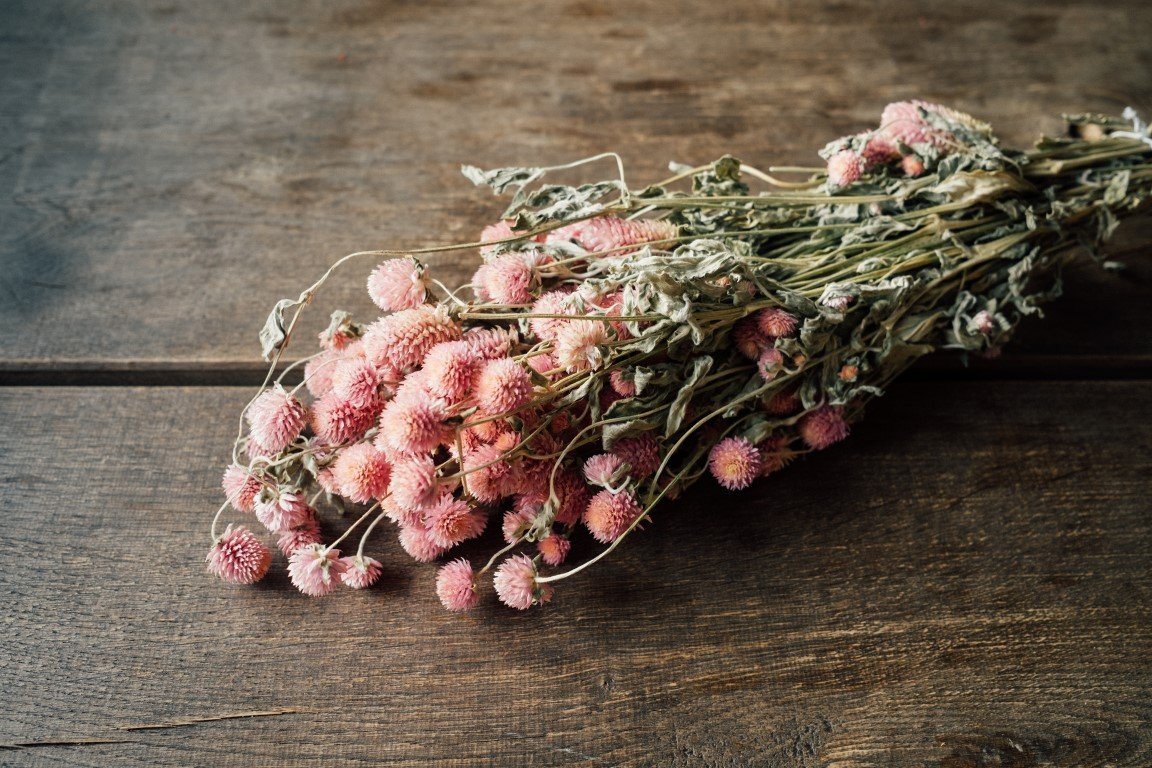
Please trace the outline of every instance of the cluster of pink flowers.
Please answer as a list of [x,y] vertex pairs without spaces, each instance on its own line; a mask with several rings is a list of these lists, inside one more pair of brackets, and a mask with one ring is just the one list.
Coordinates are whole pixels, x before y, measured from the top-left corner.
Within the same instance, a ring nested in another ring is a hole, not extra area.
[[830,154],[827,160],[827,174],[829,183],[833,188],[845,187],[859,180],[864,174],[881,167],[895,167],[908,177],[917,177],[924,173],[928,155],[944,156],[960,145],[951,131],[934,124],[928,117],[936,115],[955,123],[980,125],[969,116],[940,105],[918,100],[890,103],[883,109],[878,129],[845,139]]

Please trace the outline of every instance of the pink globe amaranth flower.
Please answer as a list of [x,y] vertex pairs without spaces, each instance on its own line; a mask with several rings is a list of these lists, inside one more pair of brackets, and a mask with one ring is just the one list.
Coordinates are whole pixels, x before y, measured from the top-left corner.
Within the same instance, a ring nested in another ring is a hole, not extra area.
[[322,539],[319,522],[315,515],[306,521],[279,533],[277,540],[277,545],[281,552],[288,557],[299,548],[321,543]]
[[797,426],[798,434],[808,446],[816,450],[821,450],[847,437],[850,430],[848,423],[843,416],[841,408],[826,405],[818,407],[801,418]]
[[237,464],[232,464],[225,471],[222,478],[222,487],[229,502],[237,511],[249,513],[254,511],[255,501],[263,487],[263,482],[257,477],[253,475],[244,467]]
[[864,159],[854,151],[846,149],[836,153],[828,160],[827,167],[828,184],[836,188],[848,186],[858,180],[864,172]]
[[339,558],[343,568],[339,573],[340,580],[347,586],[354,589],[363,589],[371,586],[379,580],[382,572],[382,564],[373,558],[360,555]]
[[919,176],[925,172],[925,166],[922,160],[916,154],[911,154],[902,158],[901,163],[901,169],[907,176],[915,178]]
[[757,319],[757,315],[753,314],[738,321],[733,327],[732,336],[733,342],[738,350],[746,357],[752,360],[757,360],[763,350],[771,346],[772,342],[761,329]]
[[423,508],[403,506],[398,503],[389,495],[381,501],[381,507],[388,518],[402,527],[416,526],[424,529],[424,512]]
[[440,343],[431,349],[425,359],[422,370],[424,374],[423,386],[428,393],[449,403],[458,403],[467,396],[477,375],[480,361],[472,348],[466,340]]
[[331,467],[324,467],[316,474],[316,481],[327,494],[331,496],[340,495],[340,489],[333,473]]
[[711,474],[721,485],[730,490],[738,490],[748,487],[759,475],[762,468],[760,454],[756,446],[743,437],[730,437],[722,440],[711,449],[708,464]]
[[378,404],[382,398],[380,392],[383,381],[379,371],[372,363],[363,358],[352,357],[341,361],[334,366],[331,381],[331,390],[336,396],[344,399],[358,408],[369,408]]
[[[607,316],[626,316],[624,308],[624,291],[615,291],[598,297],[594,304]],[[628,327],[628,321],[613,320],[608,322],[613,329],[618,339],[630,339],[634,337]]]
[[637,393],[637,388],[634,379],[628,377],[633,375],[634,372],[621,369],[613,369],[609,375],[609,382],[614,392],[623,398],[629,398],[634,397]]
[[479,536],[484,530],[487,520],[485,513],[472,508],[468,503],[449,494],[442,494],[440,498],[424,512],[428,532],[433,542],[442,547],[449,548],[469,539]]
[[591,495],[590,490],[578,474],[567,467],[563,467],[555,476],[554,487],[558,502],[558,506],[555,518],[555,522],[562,525],[573,525],[579,521],[587,506]]
[[537,569],[532,559],[521,553],[505,559],[496,570],[493,581],[498,598],[509,607],[525,610],[535,604],[548,602],[552,596],[552,588],[548,585],[537,584]]
[[296,550],[289,557],[289,577],[294,586],[304,594],[314,597],[326,595],[334,589],[341,575],[347,567],[340,557],[340,551],[320,544],[314,544]]
[[476,588],[476,578],[472,567],[469,561],[463,558],[459,558],[444,565],[438,570],[436,581],[436,593],[443,606],[450,611],[459,612],[470,610],[477,604],[479,599]]
[[462,334],[459,324],[449,317],[445,308],[441,306],[422,305],[415,308],[400,311],[377,320],[368,327],[364,337],[364,347],[367,358],[376,366],[395,370],[401,373],[407,373],[419,367],[429,350],[440,342],[458,340]]
[[776,348],[769,348],[764,350],[757,362],[757,369],[759,374],[764,381],[772,381],[782,369],[784,357],[782,353]]
[[250,584],[260,580],[267,572],[271,562],[271,551],[253,533],[243,526],[234,528],[230,525],[210,550],[206,558],[209,572],[228,582],[243,584]]
[[470,281],[476,298],[479,302],[486,303],[491,301],[492,299],[488,292],[488,286],[492,280],[491,275],[492,269],[490,264],[486,263],[482,263],[474,272]]
[[488,361],[481,370],[476,382],[475,392],[476,402],[483,415],[494,415],[513,412],[529,401],[532,395],[532,385],[529,373],[519,362],[510,358],[502,358]]
[[252,437],[269,455],[281,452],[299,436],[308,420],[308,409],[297,399],[286,392],[278,383],[271,389],[264,391],[253,401],[246,414]]
[[353,502],[362,504],[383,497],[388,491],[391,472],[391,468],[386,456],[370,443],[361,442],[341,450],[331,468],[341,495]]
[[464,334],[462,340],[468,347],[476,359],[490,360],[509,356],[518,342],[518,334],[514,329],[506,328],[473,328]]
[[898,147],[892,139],[883,133],[871,133],[867,138],[861,152],[867,171],[883,165],[900,158],[900,153]]
[[362,438],[373,425],[380,413],[382,407],[379,403],[366,406],[358,406],[330,391],[314,403],[312,409],[312,425],[318,441],[323,445],[336,446],[354,442]]
[[428,397],[421,399],[399,396],[387,404],[381,414],[379,423],[380,429],[376,439],[378,448],[400,455],[430,452],[450,437],[450,430],[445,423],[448,414],[434,398]]
[[[519,234],[511,228],[510,223],[504,219],[484,228],[481,233],[480,238],[480,243],[490,243],[511,238]],[[485,255],[489,255],[497,251],[497,246],[490,246],[486,247],[482,246],[480,249],[481,254]],[[532,241],[541,242],[545,239],[543,235],[537,235],[530,238],[520,238],[525,241]]]
[[972,330],[983,335],[988,336],[992,334],[996,327],[995,321],[991,313],[986,310],[982,310],[972,317],[969,326]]
[[780,308],[773,307],[760,310],[755,316],[757,324],[763,334],[774,339],[792,335],[798,327],[798,320],[796,316],[789,312]]
[[346,357],[342,352],[334,350],[324,350],[305,364],[304,371],[304,378],[306,387],[311,395],[315,398],[320,398],[329,392],[332,387],[332,378],[336,365]]
[[477,445],[472,451],[466,450],[463,464],[469,493],[481,503],[494,503],[504,496],[514,491],[514,474],[511,461],[505,457],[506,450],[497,443]]
[[920,111],[922,109],[930,113],[936,113],[948,119],[955,120],[961,117],[971,119],[945,107],[927,102],[916,100],[911,101],[890,103],[884,108],[877,133],[893,141],[897,141],[909,146],[920,144],[928,144],[940,149],[946,149],[956,141],[950,132],[931,126]]
[[788,436],[781,435],[768,438],[757,445],[761,461],[761,477],[765,477],[786,467],[796,455],[789,447],[791,440]]
[[421,525],[413,525],[400,528],[399,541],[403,549],[414,559],[419,562],[431,562],[445,553],[448,548],[437,544],[433,539],[429,531]]
[[270,532],[279,533],[300,525],[315,517],[315,511],[304,499],[300,494],[288,491],[276,491],[264,499],[258,499],[255,505],[255,513],[257,518]]
[[600,369],[603,365],[606,357],[603,347],[610,339],[608,329],[603,321],[582,319],[567,320],[558,330],[555,342],[554,354],[560,366],[567,372],[575,372]]
[[389,491],[395,503],[403,507],[414,508],[426,508],[438,498],[438,487],[435,462],[429,454],[405,458],[393,465]]
[[423,266],[411,256],[383,261],[370,275],[367,282],[367,290],[374,303],[385,312],[391,312],[412,309],[424,303],[427,295]]
[[477,272],[474,281],[492,303],[518,305],[531,303],[533,299],[533,286],[538,284],[535,268],[540,258],[536,253],[514,252],[499,255]]
[[[559,289],[544,293],[535,301],[529,313],[531,315],[572,315],[576,312],[570,305],[571,290]],[[555,341],[559,331],[568,321],[563,318],[549,317],[530,317],[529,322],[530,330],[542,341]]]
[[552,567],[557,567],[562,564],[569,554],[571,543],[569,539],[554,532],[552,535],[540,540],[537,544],[537,548],[543,562]]
[[643,512],[631,490],[623,490],[618,494],[606,489],[592,496],[583,515],[583,522],[594,538],[603,543],[610,543],[622,535]]
[[504,514],[501,526],[502,535],[506,543],[511,544],[521,539],[531,526],[537,513],[532,511],[531,507],[519,506],[508,510]]
[[618,456],[630,465],[632,477],[639,479],[645,478],[653,474],[659,467],[662,459],[658,439],[650,432],[645,432],[640,435],[619,440],[614,445],[610,452]]
[[607,487],[613,484],[613,478],[624,463],[623,459],[612,453],[600,453],[592,456],[586,460],[583,466],[583,474],[588,483],[595,486]]
[[635,252],[636,248],[628,248],[625,246],[637,246],[649,243],[658,244],[676,237],[679,231],[675,225],[667,221],[646,219],[628,220],[612,216],[603,216],[583,221],[573,232],[574,238],[582,248],[593,253],[609,251],[611,256],[619,256]]

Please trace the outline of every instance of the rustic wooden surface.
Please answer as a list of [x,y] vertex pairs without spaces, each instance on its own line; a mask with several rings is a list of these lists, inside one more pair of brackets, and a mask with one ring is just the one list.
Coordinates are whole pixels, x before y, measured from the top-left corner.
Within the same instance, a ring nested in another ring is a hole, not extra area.
[[[200,561],[234,416],[259,370],[253,339],[267,309],[349,250],[470,239],[500,206],[457,176],[458,164],[550,164],[617,148],[637,182],[659,176],[667,159],[698,162],[729,152],[756,162],[808,162],[826,140],[871,125],[886,101],[915,96],[948,102],[993,122],[1007,144],[1024,145],[1066,111],[1152,108],[1152,8],[1146,2],[697,2],[351,2],[0,0],[0,543],[7,555],[0,572],[0,766],[316,765],[577,766],[1147,766],[1152,764],[1152,537],[1148,515],[1152,486],[1152,223],[1127,223],[1112,250],[1125,273],[1073,268],[1065,295],[999,359],[964,369],[946,356],[919,366],[873,409],[850,441],[738,496],[697,489],[592,574],[563,585],[554,604],[522,615],[487,603],[465,618],[446,614],[433,599],[430,568],[409,563],[392,541],[382,548],[388,574],[380,588],[307,601],[278,573],[256,589],[228,589],[205,575]],[[319,299],[361,311],[360,266]],[[471,271],[470,256],[436,262],[449,283]]]

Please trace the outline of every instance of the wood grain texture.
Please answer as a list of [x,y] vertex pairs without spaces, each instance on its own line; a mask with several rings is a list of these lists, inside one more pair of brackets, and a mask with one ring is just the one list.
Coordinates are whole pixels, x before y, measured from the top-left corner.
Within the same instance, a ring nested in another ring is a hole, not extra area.
[[[1152,108],[1152,11],[1144,0],[999,4],[983,1],[866,3],[859,0],[698,3],[655,0],[454,3],[392,0],[144,2],[10,1],[0,5],[0,372],[138,370],[175,364],[226,372],[256,360],[256,332],[274,301],[297,292],[335,257],[367,247],[405,247],[469,239],[500,210],[497,202],[459,178],[457,165],[550,164],[617,148],[637,181],[657,179],[669,159],[699,163],[729,151],[756,163],[805,162],[829,139],[872,125],[885,102],[913,96],[942,100],[991,120],[1007,142],[1021,145],[1058,128],[1061,111]],[[1041,368],[1152,369],[1152,336],[1128,331],[1152,324],[1147,227],[1130,236],[1127,277],[1082,271],[1050,325],[1031,330],[1004,366],[1033,358]],[[319,305],[367,310],[361,287],[365,263],[320,297]],[[470,272],[471,260],[453,257],[438,263],[450,283]]]
[[1152,763],[1152,529],[1147,516],[1152,474],[1152,385],[1145,382],[901,384],[875,406],[850,440],[738,495],[703,486],[659,511],[651,528],[587,575],[562,585],[553,604],[524,614],[501,608],[490,595],[473,615],[451,616],[434,601],[431,567],[411,564],[390,538],[378,541],[387,576],[378,588],[310,600],[294,592],[279,569],[256,588],[229,588],[203,573],[201,562],[231,419],[248,392],[221,388],[0,388],[0,545],[7,554],[0,578],[6,608],[0,615],[0,766],[337,765],[440,766],[1057,766],[1146,766]]

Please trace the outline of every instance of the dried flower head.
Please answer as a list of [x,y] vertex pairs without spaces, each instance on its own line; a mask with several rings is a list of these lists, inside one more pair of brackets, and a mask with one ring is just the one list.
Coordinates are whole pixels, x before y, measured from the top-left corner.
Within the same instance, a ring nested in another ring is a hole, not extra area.
[[485,528],[486,516],[483,511],[474,509],[466,502],[449,494],[445,493],[425,511],[425,518],[429,535],[434,543],[445,548],[449,548],[469,539],[479,536]]
[[370,409],[380,402],[383,381],[378,368],[365,358],[352,357],[344,359],[334,366],[331,379],[331,391],[338,397],[344,399],[357,408]]
[[367,358],[379,368],[390,368],[403,373],[411,371],[419,366],[430,349],[441,342],[461,339],[462,332],[459,324],[450,318],[443,306],[422,305],[415,308],[400,311],[380,319],[367,328],[364,338],[364,347]]
[[558,567],[564,562],[571,548],[571,543],[569,539],[557,533],[552,534],[537,543],[537,548],[544,563],[553,567]]
[[379,422],[380,430],[376,439],[377,447],[393,454],[412,454],[430,452],[449,438],[450,430],[445,423],[447,414],[439,402],[431,397],[420,398],[398,397],[388,403],[382,411]]
[[843,416],[841,408],[826,405],[818,407],[801,418],[797,427],[800,436],[808,446],[816,450],[821,450],[847,437],[849,433],[849,425]]
[[620,480],[619,474],[625,463],[619,456],[611,453],[601,453],[589,457],[585,462],[583,468],[584,477],[591,485],[603,487],[611,487]]
[[256,501],[254,510],[257,518],[271,532],[278,533],[300,525],[315,517],[315,511],[298,492],[277,490],[273,492],[266,492]]
[[513,412],[529,401],[532,394],[532,385],[530,376],[524,366],[510,358],[489,360],[480,371],[475,390],[476,401],[482,414],[493,415]]
[[649,243],[670,245],[670,241],[678,235],[677,226],[667,221],[646,219],[628,220],[612,216],[601,216],[582,222],[573,229],[574,238],[585,250],[595,253],[609,251],[612,256],[621,256],[636,250],[626,246],[637,246]]
[[445,563],[439,570],[436,579],[436,593],[443,606],[450,611],[459,612],[470,610],[478,603],[478,596],[476,588],[476,578],[472,567],[468,560],[461,558]]
[[271,562],[271,552],[253,533],[243,526],[236,527],[228,526],[224,534],[217,539],[206,558],[209,571],[223,580],[240,584],[250,584],[262,579],[267,572]]
[[286,392],[278,383],[272,388],[261,393],[250,405],[246,415],[251,431],[252,438],[269,454],[275,454],[285,449],[301,432],[307,422],[308,410],[300,401]]
[[728,437],[716,444],[709,453],[709,469],[714,478],[723,486],[731,491],[746,488],[761,472],[761,458],[756,446],[743,437]]
[[615,493],[610,490],[603,490],[593,496],[589,502],[583,516],[583,522],[595,539],[604,543],[610,543],[622,535],[643,512],[632,491],[628,489]]
[[429,454],[404,458],[393,465],[389,489],[390,494],[395,503],[403,507],[414,508],[426,508],[436,500],[438,493],[435,462]]
[[420,525],[410,525],[400,528],[399,542],[404,550],[415,560],[419,562],[431,562],[445,553],[448,549],[436,543],[427,529]]
[[374,447],[371,443],[363,442],[348,447],[340,451],[332,467],[333,475],[342,495],[355,503],[365,503],[382,497],[387,493],[391,474],[391,467],[385,455]]
[[363,589],[371,586],[379,580],[382,572],[382,564],[373,558],[360,555],[340,558],[340,562],[343,567],[339,572],[339,578],[347,586],[354,589]]
[[531,307],[529,324],[532,331],[539,339],[546,341],[555,341],[560,330],[569,321],[559,317],[548,317],[548,315],[571,315],[576,314],[570,304],[572,291],[568,290],[554,290],[542,294]]
[[790,336],[795,332],[798,326],[798,320],[796,316],[789,312],[780,308],[773,307],[761,310],[755,316],[757,325],[763,334],[774,339]]
[[308,596],[317,597],[325,595],[333,590],[347,566],[340,558],[340,551],[320,544],[314,544],[297,550],[289,556],[289,572],[290,580],[297,589]]
[[534,604],[548,602],[552,596],[552,587],[536,582],[538,575],[534,561],[525,555],[519,554],[505,559],[496,570],[493,581],[497,595],[501,602],[511,607],[523,610],[530,608]]
[[237,511],[249,513],[253,512],[256,499],[263,487],[263,483],[260,478],[250,473],[248,469],[237,464],[232,464],[226,469],[222,478],[222,487],[229,502]]
[[312,409],[312,425],[317,438],[324,445],[336,446],[354,442],[362,438],[374,424],[380,412],[380,405],[359,406],[339,396],[335,393],[329,392],[314,403]]
[[280,551],[287,557],[300,548],[321,543],[322,539],[320,527],[318,519],[314,516],[297,525],[280,532],[277,539],[277,545]]
[[559,328],[556,337],[554,354],[559,364],[565,371],[574,372],[600,369],[605,361],[605,352],[603,346],[610,340],[608,328],[604,322],[596,320],[576,319],[567,321]]
[[465,340],[441,343],[432,348],[425,359],[422,370],[424,374],[423,386],[432,395],[449,403],[458,403],[468,395],[477,374],[480,361],[472,345]]
[[654,473],[660,465],[662,458],[660,451],[659,441],[653,433],[646,432],[639,435],[619,440],[614,444],[611,452],[630,465],[632,477],[640,479],[648,477]]
[[368,293],[375,304],[383,311],[390,312],[412,309],[424,304],[427,293],[423,265],[412,257],[403,257],[383,261],[370,275],[367,282]]
[[828,161],[827,172],[829,185],[835,188],[848,186],[858,180],[864,174],[865,164],[863,158],[852,150],[843,150],[833,155]]

